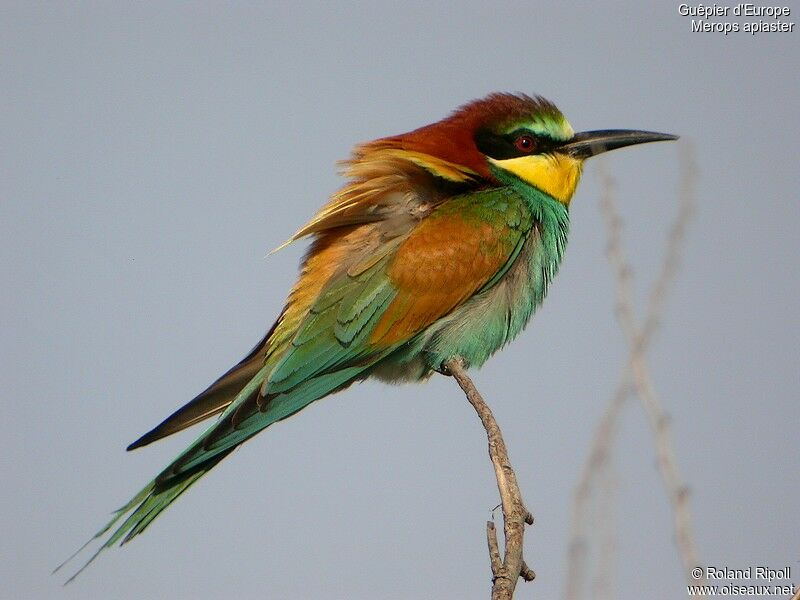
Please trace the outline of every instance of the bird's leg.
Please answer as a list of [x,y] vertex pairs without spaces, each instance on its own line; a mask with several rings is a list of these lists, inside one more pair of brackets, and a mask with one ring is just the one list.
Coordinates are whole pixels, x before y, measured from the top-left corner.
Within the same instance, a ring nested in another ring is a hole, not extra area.
[[453,357],[443,363],[437,372],[454,377],[477,413],[487,433],[490,458],[493,464],[500,494],[504,522],[505,556],[501,559],[494,523],[490,520],[487,524],[487,539],[493,576],[492,600],[512,599],[518,578],[530,581],[535,577],[535,573],[528,567],[523,558],[523,540],[525,524],[533,525],[533,517],[525,507],[500,429],[490,409],[466,373],[463,360],[459,357]]

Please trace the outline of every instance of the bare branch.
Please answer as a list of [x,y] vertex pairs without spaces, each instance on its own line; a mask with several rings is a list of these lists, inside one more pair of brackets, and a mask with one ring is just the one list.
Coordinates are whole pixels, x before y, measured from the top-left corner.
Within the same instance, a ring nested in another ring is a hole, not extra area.
[[524,505],[514,471],[510,463],[506,447],[499,427],[490,409],[466,373],[462,359],[457,356],[445,362],[443,372],[454,377],[477,413],[487,433],[489,454],[494,468],[501,500],[504,525],[505,557],[501,560],[494,524],[490,521],[487,525],[487,538],[493,577],[492,600],[510,600],[513,596],[519,577],[531,581],[535,575],[525,563],[523,557],[523,541],[525,524],[533,524],[533,518]]
[[622,245],[622,221],[614,198],[615,182],[605,171],[601,171],[603,194],[599,203],[607,224],[608,240],[607,253],[616,281],[615,312],[628,345],[630,356],[617,388],[597,428],[590,455],[585,464],[575,495],[572,534],[565,599],[574,600],[580,597],[586,566],[586,548],[587,508],[595,479],[607,477],[607,467],[616,430],[616,423],[629,395],[635,392],[644,408],[654,435],[658,467],[673,509],[677,542],[687,580],[696,583],[689,573],[698,563],[689,517],[687,488],[682,482],[675,459],[667,418],[650,376],[645,353],[659,322],[665,299],[677,272],[687,224],[693,211],[693,190],[696,171],[689,149],[681,155],[681,173],[677,213],[670,229],[667,247],[658,277],[652,289],[645,319],[641,328],[636,324],[631,286],[632,270]]
[[682,156],[681,172],[681,188],[679,194],[679,209],[671,228],[667,250],[659,278],[654,287],[644,324],[638,335],[628,339],[631,356],[630,365],[637,394],[646,413],[655,439],[658,467],[673,509],[675,534],[687,582],[699,583],[691,577],[691,570],[699,564],[690,520],[688,487],[684,484],[678,468],[669,425],[670,421],[656,392],[644,350],[657,324],[665,295],[676,273],[687,222],[692,214],[695,167],[688,149]]

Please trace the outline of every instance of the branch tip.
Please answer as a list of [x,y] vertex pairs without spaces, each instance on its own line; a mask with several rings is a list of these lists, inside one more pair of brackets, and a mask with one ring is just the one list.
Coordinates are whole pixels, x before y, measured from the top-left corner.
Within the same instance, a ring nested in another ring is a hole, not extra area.
[[535,579],[536,575],[534,571],[528,567],[528,566],[523,560],[520,576],[526,581],[532,581]]

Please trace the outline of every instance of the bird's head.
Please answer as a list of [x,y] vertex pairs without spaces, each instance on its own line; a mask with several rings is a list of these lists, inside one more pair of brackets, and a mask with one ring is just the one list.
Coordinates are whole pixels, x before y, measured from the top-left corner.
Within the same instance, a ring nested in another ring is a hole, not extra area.
[[[494,182],[505,182],[519,180],[540,190],[564,204],[568,204],[578,183],[584,161],[603,152],[635,144],[678,139],[675,135],[633,130],[612,130],[590,131],[576,134],[564,116],[552,103],[541,97],[503,93],[496,93],[462,106],[445,119],[405,134],[382,139],[373,144],[397,149],[414,155],[416,163],[447,179],[458,180],[464,173]],[[425,156],[437,159],[426,164]]]

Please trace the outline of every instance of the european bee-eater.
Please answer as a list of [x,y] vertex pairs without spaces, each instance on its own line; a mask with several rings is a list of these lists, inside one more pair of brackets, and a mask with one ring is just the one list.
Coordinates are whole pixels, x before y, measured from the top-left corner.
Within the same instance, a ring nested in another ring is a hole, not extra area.
[[90,561],[102,550],[140,534],[176,498],[250,437],[323,397],[371,376],[390,382],[423,380],[453,356],[461,356],[467,365],[478,366],[520,333],[545,295],[561,261],[569,228],[569,205],[587,158],[614,149],[641,143],[677,139],[674,135],[632,130],[609,130],[575,133],[560,111],[543,97],[497,93],[463,106],[441,121],[404,134],[357,145],[343,171],[349,181],[290,241],[313,236],[300,274],[278,319],[253,351],[199,395],[129,446],[130,451],[222,413],[206,431],[126,504],[93,539],[102,537],[116,527]]

